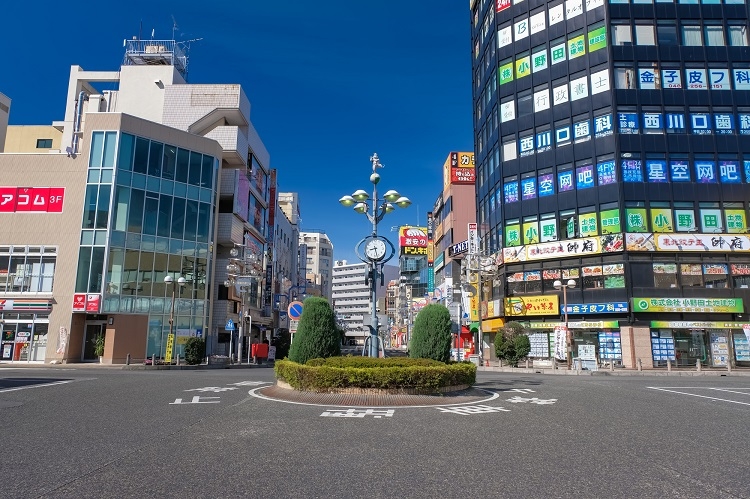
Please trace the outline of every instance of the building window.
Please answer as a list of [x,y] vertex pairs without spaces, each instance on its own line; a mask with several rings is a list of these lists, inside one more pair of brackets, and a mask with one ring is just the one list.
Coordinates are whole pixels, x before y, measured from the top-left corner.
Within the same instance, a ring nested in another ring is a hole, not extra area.
[[615,67],[615,85],[617,89],[636,89],[636,82],[635,71],[633,68],[629,68]]
[[56,260],[55,248],[28,247],[21,246],[0,248],[0,292],[23,293],[51,293],[53,289],[53,283]]
[[52,139],[37,139],[36,146],[37,149],[47,149],[52,148]]
[[682,33],[683,45],[688,46],[701,46],[703,45],[700,26],[697,24],[692,24],[688,25],[682,25]]
[[703,278],[701,264],[689,264],[680,264],[680,270],[681,282],[683,287],[703,287]]
[[678,45],[679,41],[678,40],[677,29],[676,25],[672,23],[668,24],[661,24],[661,23],[657,25],[657,40],[659,45]]
[[729,46],[748,46],[748,41],[747,28],[744,24],[740,25],[728,25],[728,30]]
[[677,288],[677,264],[671,263],[653,263],[654,288]]
[[705,40],[707,46],[724,46],[725,44],[723,26],[719,25],[707,25],[704,27],[705,33]]
[[635,26],[636,42],[637,45],[642,46],[655,45],[656,42],[655,37],[654,28],[653,24],[644,24]]
[[613,25],[612,27],[613,45],[632,45],[633,40],[632,37],[631,28],[629,24],[624,25]]

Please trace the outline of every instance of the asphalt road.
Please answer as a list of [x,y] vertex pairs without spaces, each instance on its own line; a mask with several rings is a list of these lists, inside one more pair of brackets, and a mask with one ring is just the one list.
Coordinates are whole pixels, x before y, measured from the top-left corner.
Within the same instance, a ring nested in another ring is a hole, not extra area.
[[490,399],[470,406],[354,409],[291,404],[257,398],[252,394],[274,380],[271,368],[201,371],[125,371],[101,369],[1,368],[0,373],[0,415],[4,426],[0,438],[0,497],[16,498],[37,497],[103,498],[116,497],[400,497],[625,497],[750,497],[750,377],[630,377],[515,375],[511,373],[480,373],[478,386],[487,389]]

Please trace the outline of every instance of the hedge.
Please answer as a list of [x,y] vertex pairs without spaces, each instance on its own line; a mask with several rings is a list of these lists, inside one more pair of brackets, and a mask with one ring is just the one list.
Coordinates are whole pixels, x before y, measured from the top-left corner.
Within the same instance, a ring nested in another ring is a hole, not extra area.
[[443,387],[463,385],[472,385],[476,380],[476,365],[464,362],[449,364],[438,363],[427,359],[381,359],[340,357],[326,359],[312,359],[305,365],[286,360],[276,361],[274,368],[277,378],[284,381],[297,390],[320,392],[349,388],[396,389],[412,389],[428,391],[435,391]]

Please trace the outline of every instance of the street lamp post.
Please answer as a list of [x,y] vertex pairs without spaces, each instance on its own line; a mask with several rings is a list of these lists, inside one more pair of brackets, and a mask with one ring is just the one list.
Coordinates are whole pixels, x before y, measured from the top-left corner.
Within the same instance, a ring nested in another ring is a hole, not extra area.
[[[263,273],[262,252],[254,245],[249,245],[246,240],[245,244],[241,245],[237,244],[230,250],[230,262],[227,266],[228,278],[224,283],[225,287],[235,286],[239,287],[241,298],[241,303],[239,317],[237,348],[237,362],[241,364],[244,328],[244,323],[246,316],[249,320],[249,329],[252,324],[252,319],[250,315],[249,310],[245,311],[245,295],[248,289],[255,284]],[[232,354],[232,345],[230,340],[230,359]]]
[[371,237],[363,239],[359,244],[366,243],[365,258],[359,257],[362,261],[368,264],[371,304],[370,346],[369,357],[378,357],[378,351],[377,285],[378,267],[382,273],[382,267],[393,255],[386,258],[386,238],[378,238],[377,231],[378,224],[386,214],[394,211],[396,206],[406,209],[412,202],[394,190],[387,190],[382,198],[378,198],[377,185],[381,179],[376,170],[385,166],[380,163],[378,155],[374,153],[370,160],[372,164],[372,173],[369,180],[373,185],[372,197],[365,191],[361,189],[356,190],[353,194],[342,197],[339,201],[344,207],[352,207],[358,213],[366,215],[372,225]]
[[[274,307],[276,311],[283,312],[285,308],[289,306],[293,301],[297,300],[298,296],[296,292],[294,294],[291,290],[300,290],[303,300],[306,295],[306,283],[292,286],[287,290],[287,293],[279,293],[274,296]],[[293,341],[293,335],[290,330],[290,346]],[[285,300],[282,304],[282,297]]]
[[563,304],[564,322],[566,333],[567,366],[569,370],[572,368],[572,347],[573,349],[572,335],[568,326],[567,294],[567,288],[575,288],[576,284],[576,280],[569,279],[565,285],[559,280],[556,280],[553,284],[554,288],[559,290],[562,289],[563,295]]
[[[164,278],[164,282],[167,286],[172,285],[171,303],[169,323],[168,344],[169,352],[165,352],[165,358],[169,357],[171,363],[171,352],[174,347],[175,339],[173,335],[174,319],[174,312],[176,292],[176,288],[175,284],[180,286],[180,288],[184,287],[186,283],[186,279],[181,276],[175,282],[171,275],[166,275]],[[163,342],[163,334],[162,336],[162,344]],[[169,340],[171,337],[171,343]]]

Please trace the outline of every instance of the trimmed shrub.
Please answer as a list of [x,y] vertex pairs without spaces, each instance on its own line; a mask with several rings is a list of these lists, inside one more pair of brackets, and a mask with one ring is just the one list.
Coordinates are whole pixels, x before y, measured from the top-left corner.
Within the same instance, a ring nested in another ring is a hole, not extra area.
[[326,299],[318,297],[309,297],[304,302],[303,311],[299,324],[289,351],[289,360],[302,364],[313,358],[338,356],[341,352],[341,344],[340,335],[336,326],[334,313]]
[[417,315],[409,348],[409,357],[414,358],[422,358],[431,359],[445,363],[450,359],[451,337],[451,320],[449,311],[445,306],[436,304],[428,304]]
[[[434,393],[440,388],[452,386],[471,385],[476,381],[476,365],[469,363],[464,363],[398,366],[340,367],[325,365],[316,366],[299,364],[288,360],[276,361],[274,368],[277,378],[284,381],[297,390],[320,392],[349,388],[400,389],[413,389]],[[389,359],[370,359],[364,362],[391,360]],[[319,363],[318,359],[314,359],[312,364]]]
[[530,351],[530,342],[524,326],[518,322],[511,321],[507,323],[504,327],[499,330],[495,338],[495,352],[497,357],[505,361],[511,366],[515,367],[520,359],[526,358]]
[[184,348],[185,358],[187,364],[192,365],[196,365],[201,363],[205,356],[205,351],[206,345],[203,339],[196,337],[190,337],[187,341]]
[[421,366],[441,366],[445,364],[431,359],[398,357],[378,358],[348,355],[348,356],[310,359],[305,364],[309,366],[317,366],[366,368],[379,368],[398,367]]

